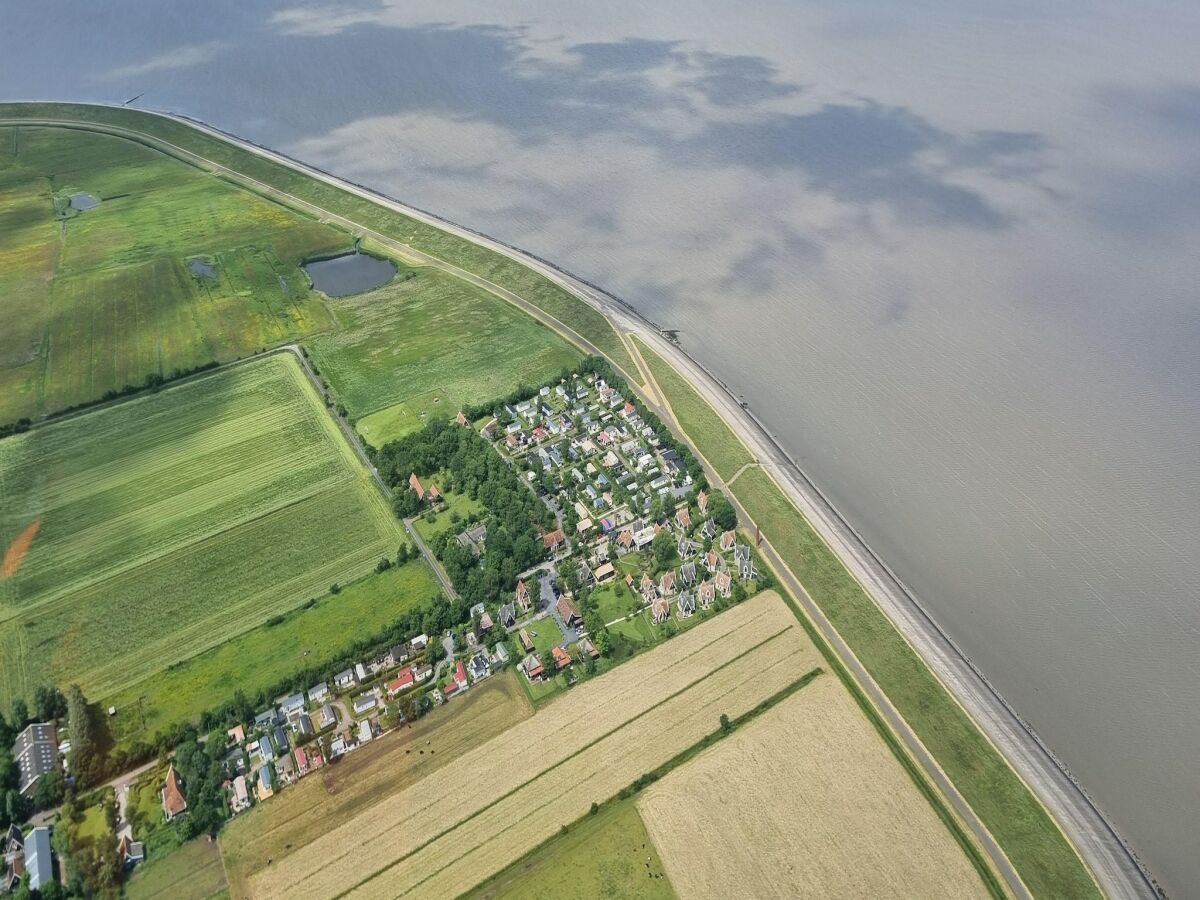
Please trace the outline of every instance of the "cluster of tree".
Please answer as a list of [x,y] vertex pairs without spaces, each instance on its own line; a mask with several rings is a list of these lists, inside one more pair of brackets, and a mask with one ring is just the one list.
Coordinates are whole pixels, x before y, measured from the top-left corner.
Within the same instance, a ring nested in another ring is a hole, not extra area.
[[411,473],[446,472],[444,488],[477,499],[486,511],[483,520],[487,527],[486,551],[481,562],[450,535],[442,546],[436,548],[449,576],[467,606],[496,600],[502,591],[514,589],[517,574],[542,560],[545,554],[540,535],[555,526],[553,516],[535,494],[522,484],[518,475],[482,437],[475,432],[447,422],[432,422],[420,431],[390,443],[371,455],[383,479],[395,490],[394,507],[398,516],[407,517],[419,512],[419,500],[407,485]]
[[225,747],[226,736],[223,730],[214,730],[203,745],[198,740],[199,736],[193,728],[181,734],[182,741],[176,748],[173,761],[176,770],[183,783],[185,797],[188,805],[188,814],[179,820],[180,836],[186,840],[204,833],[215,835],[227,817],[223,786],[225,775],[221,762]]
[[2,438],[28,431],[32,426],[32,420],[27,417],[22,417],[15,422],[9,423],[0,423],[0,438]]
[[[72,790],[68,794],[63,804],[62,815],[53,833],[52,839],[60,860],[65,862],[66,885],[64,892],[66,896],[114,898],[119,896],[124,875],[124,866],[119,854],[116,834],[117,810],[110,791],[106,790],[102,804],[108,828],[100,834],[86,837],[79,832],[85,813],[85,801]],[[46,896],[44,887],[41,894],[44,900]]]
[[89,787],[101,783],[107,775],[109,770],[107,755],[110,743],[107,729],[100,717],[99,711],[89,704],[79,685],[72,685],[67,692],[66,699],[71,750],[68,755],[68,766],[79,788]]

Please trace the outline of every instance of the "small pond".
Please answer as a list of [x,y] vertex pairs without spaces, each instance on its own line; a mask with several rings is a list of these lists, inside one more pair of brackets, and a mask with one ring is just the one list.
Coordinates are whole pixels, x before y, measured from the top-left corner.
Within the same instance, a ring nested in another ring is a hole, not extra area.
[[99,205],[100,201],[92,195],[87,193],[77,193],[70,196],[70,208],[77,210],[87,210]]
[[384,285],[396,275],[397,268],[391,261],[356,252],[337,257],[305,263],[303,267],[313,282],[314,288],[332,297],[340,297],[364,292]]
[[217,275],[217,271],[214,265],[200,258],[193,258],[187,262],[187,267],[190,273],[199,278],[209,280],[216,279]]

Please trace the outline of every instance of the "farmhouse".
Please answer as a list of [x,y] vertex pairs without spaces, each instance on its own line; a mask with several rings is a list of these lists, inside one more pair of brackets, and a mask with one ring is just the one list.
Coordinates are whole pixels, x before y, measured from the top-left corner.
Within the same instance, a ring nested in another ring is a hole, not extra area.
[[456,540],[459,545],[470,549],[474,557],[479,557],[484,551],[487,534],[486,524],[481,524],[457,535]]
[[187,811],[187,804],[183,791],[182,783],[172,763],[168,771],[163,787],[160,792],[162,808],[167,822]]
[[52,722],[29,724],[18,736],[13,746],[12,754],[18,770],[18,791],[25,796],[31,795],[38,780],[45,774],[53,770],[58,763],[58,754],[55,728]]

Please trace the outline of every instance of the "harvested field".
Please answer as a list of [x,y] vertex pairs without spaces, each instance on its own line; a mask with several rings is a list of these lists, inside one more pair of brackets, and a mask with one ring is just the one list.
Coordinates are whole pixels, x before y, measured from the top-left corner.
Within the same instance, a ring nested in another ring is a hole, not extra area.
[[430,713],[411,727],[396,731],[291,786],[285,792],[227,824],[220,837],[223,858],[236,896],[246,896],[243,882],[246,876],[265,867],[268,859],[281,859],[293,849],[302,848],[341,823],[352,821],[384,797],[396,793],[534,714],[511,670],[471,688],[463,697]]
[[347,891],[360,897],[445,896],[460,894],[509,864],[588,811],[591,802],[605,799],[714,731],[723,712],[734,718],[799,679],[819,662],[816,652],[779,596],[768,591],[604,675],[587,682],[548,705],[532,719],[467,752],[428,777],[382,801],[248,880],[249,896],[282,897],[330,896]]
[[[683,898],[770,897],[986,897],[989,893],[961,848],[837,680],[821,677],[649,788],[637,804],[675,888]],[[738,853],[729,852],[730,834],[738,834]]]
[[33,691],[39,683],[80,684],[92,699],[112,693],[328,591],[331,582],[347,582],[372,571],[379,557],[395,552],[401,529],[291,355],[276,355],[6,438],[0,445],[0,546],[7,546],[36,518],[42,524],[19,569],[0,581],[0,708]]

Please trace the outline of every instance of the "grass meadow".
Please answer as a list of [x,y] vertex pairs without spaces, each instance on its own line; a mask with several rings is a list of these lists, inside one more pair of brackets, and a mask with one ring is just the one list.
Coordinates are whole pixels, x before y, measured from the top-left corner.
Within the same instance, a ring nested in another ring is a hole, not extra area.
[[184,844],[162,857],[149,860],[135,870],[125,886],[125,894],[132,900],[156,900],[163,897],[172,900],[202,900],[228,896],[226,881],[217,844],[202,836]]
[[[0,331],[0,422],[37,416],[88,401],[129,384],[141,384],[149,373],[164,375],[212,360],[227,361],[272,345],[333,327],[332,318],[297,266],[304,257],[349,246],[348,236],[149,148],[119,138],[60,128],[0,127],[0,312],[7,326]],[[202,279],[188,272],[187,261],[198,256],[216,266],[216,278]],[[99,206],[80,212],[67,210],[70,195],[79,191],[100,199]]]
[[312,358],[357,422],[360,433],[376,447],[423,426],[432,418],[451,419],[462,405],[508,394],[520,384],[539,384],[576,364],[582,356],[564,339],[503,301],[438,269],[420,268],[413,277],[394,281],[371,292],[327,301],[337,321],[337,329],[306,341]]
[[7,546],[33,523],[39,526],[24,558],[0,584],[0,706],[31,693],[39,683],[80,684],[91,698],[108,695],[324,593],[332,582],[349,582],[371,571],[380,557],[393,554],[403,532],[344,441],[293,356],[277,355],[197,378],[162,391],[52,423],[0,442],[0,546]]
[[540,274],[506,256],[392,210],[264,158],[178,122],[131,109],[117,109],[74,104],[38,103],[0,103],[0,118],[26,116],[111,124],[136,130],[199,155],[328,210],[347,217],[370,228],[480,276],[515,293],[562,322],[594,344],[628,374],[638,372],[621,340],[604,315]]
[[254,628],[99,700],[102,708],[114,706],[118,714],[107,722],[118,746],[146,739],[178,723],[195,719],[204,711],[218,706],[240,689],[250,698],[300,670],[324,664],[342,652],[351,638],[372,636],[392,624],[405,610],[425,603],[436,596],[440,587],[430,569],[417,559],[342,587],[338,594],[327,594],[310,607],[300,607],[284,615],[282,621]]

